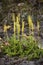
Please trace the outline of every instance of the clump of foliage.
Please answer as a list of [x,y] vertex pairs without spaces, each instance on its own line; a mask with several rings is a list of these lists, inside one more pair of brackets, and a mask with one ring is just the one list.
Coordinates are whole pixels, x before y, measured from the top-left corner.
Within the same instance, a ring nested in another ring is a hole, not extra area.
[[30,60],[34,59],[38,59],[43,56],[43,49],[40,49],[37,44],[39,43],[37,42],[36,41],[33,36],[29,36],[28,38],[26,37],[21,37],[21,39],[17,39],[14,35],[7,41],[9,42],[2,45],[3,47],[2,48],[3,54],[7,55],[11,57],[13,56],[14,57],[15,56],[23,58],[26,57]]
[[23,49],[24,47],[24,54],[26,57],[27,55],[29,60],[41,58],[40,57],[41,53],[40,55],[41,51],[39,47],[38,48],[38,43],[34,38],[33,36],[29,36],[27,39],[23,38],[22,37],[22,41],[21,41],[24,46]]
[[[18,56],[22,54],[22,44],[21,44],[19,39],[15,39],[17,38],[14,36],[12,36],[9,40],[8,38],[8,42],[5,42],[3,45],[3,54],[13,57],[11,56]],[[6,43],[10,43],[7,45],[6,44]]]

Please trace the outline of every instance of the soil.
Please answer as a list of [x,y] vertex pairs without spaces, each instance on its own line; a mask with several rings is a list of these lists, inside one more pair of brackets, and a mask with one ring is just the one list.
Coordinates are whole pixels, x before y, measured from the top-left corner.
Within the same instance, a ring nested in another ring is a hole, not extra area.
[[5,57],[6,58],[2,57],[4,58],[0,58],[0,65],[43,65],[43,59],[38,60],[34,61],[36,60],[32,61],[28,61],[25,57],[25,59],[22,59],[18,58],[20,59],[16,58],[16,61],[14,57],[13,58],[9,58]]

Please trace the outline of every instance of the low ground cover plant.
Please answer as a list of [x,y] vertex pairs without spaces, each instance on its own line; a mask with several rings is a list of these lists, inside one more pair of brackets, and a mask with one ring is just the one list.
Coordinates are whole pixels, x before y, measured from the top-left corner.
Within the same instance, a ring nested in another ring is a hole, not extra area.
[[14,35],[12,37],[7,40],[9,41],[1,44],[0,43],[0,48],[2,52],[3,55],[6,55],[10,57],[17,57],[22,58],[27,57],[28,59],[29,60],[38,59],[42,57],[43,57],[43,49],[41,49],[38,47],[38,43],[33,36],[27,36],[29,37],[24,36],[24,38],[22,35],[21,39],[17,39]]

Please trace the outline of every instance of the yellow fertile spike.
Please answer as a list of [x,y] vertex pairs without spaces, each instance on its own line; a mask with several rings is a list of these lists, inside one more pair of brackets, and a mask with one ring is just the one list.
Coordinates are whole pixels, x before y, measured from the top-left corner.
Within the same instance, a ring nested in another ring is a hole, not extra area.
[[7,28],[8,29],[12,26],[7,25],[9,26],[4,25],[4,32],[7,32]]
[[22,18],[22,36],[24,32],[24,22]]
[[15,21],[15,15],[16,14],[12,13],[12,19],[14,23]]
[[37,21],[37,26],[38,36],[40,33],[40,29],[39,31],[40,25],[40,23],[41,22]]
[[28,14],[28,18],[29,30],[32,29],[32,33],[34,29],[34,27],[31,16],[29,15]]
[[31,16],[29,15],[28,14],[28,19],[29,27],[33,29],[34,29],[34,28]]
[[37,22],[37,30],[39,31],[40,26],[40,22],[38,20]]
[[14,21],[14,34],[16,30],[15,31],[16,27],[15,26],[16,24]]
[[32,22],[32,34],[34,34],[33,29],[34,31],[34,26]]
[[20,20],[18,19],[20,19],[20,15],[18,14],[17,18],[16,16],[16,20],[17,30],[17,34],[20,34],[20,23],[19,25]]
[[18,14],[18,26],[19,24],[18,29],[19,27],[18,33],[20,33],[20,14]]
[[15,16],[14,12],[13,14],[12,12],[12,19],[14,23],[14,33],[15,35],[16,27]]

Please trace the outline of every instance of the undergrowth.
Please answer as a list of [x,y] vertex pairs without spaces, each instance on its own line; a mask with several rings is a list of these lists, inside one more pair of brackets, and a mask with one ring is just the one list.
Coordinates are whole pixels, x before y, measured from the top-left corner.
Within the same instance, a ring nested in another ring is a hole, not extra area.
[[35,59],[40,59],[38,58],[43,57],[43,49],[41,49],[38,47],[38,43],[33,36],[23,37],[20,38],[22,39],[18,39],[13,35],[9,40],[8,38],[8,42],[2,43],[0,46],[0,48],[4,55],[7,55],[11,57],[16,57],[14,56],[22,58],[27,57],[29,61],[30,60]]

